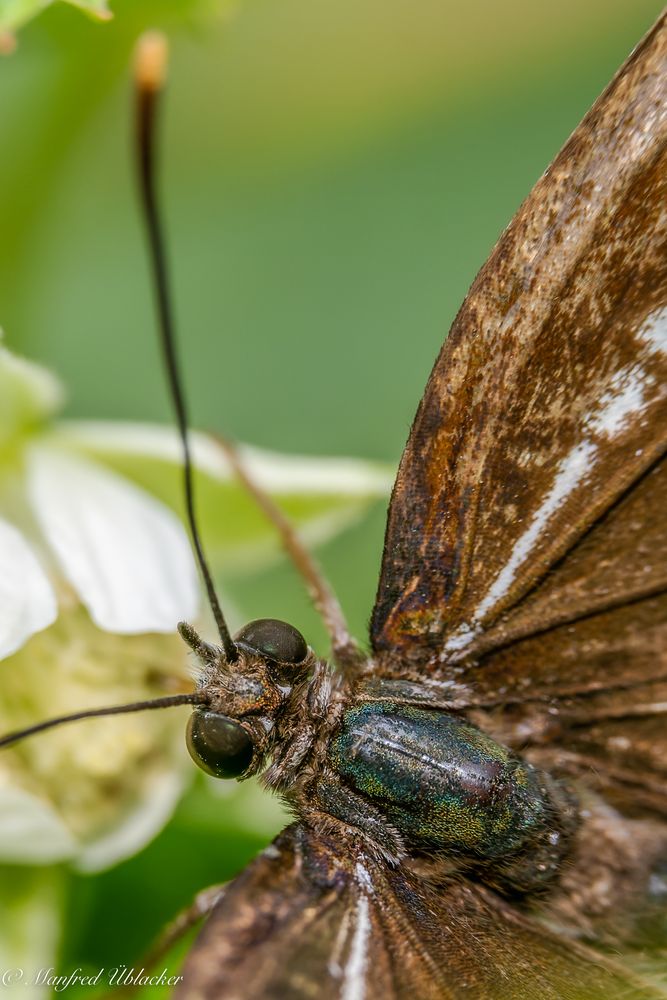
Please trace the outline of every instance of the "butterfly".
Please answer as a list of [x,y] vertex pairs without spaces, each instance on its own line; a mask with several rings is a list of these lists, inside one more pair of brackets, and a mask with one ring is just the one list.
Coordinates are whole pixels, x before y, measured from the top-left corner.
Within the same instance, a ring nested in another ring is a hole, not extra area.
[[[250,623],[232,638],[220,609],[195,527],[184,407],[176,368],[154,188],[150,133],[158,81],[148,71],[140,90],[141,169],[170,377],[184,444],[187,498],[197,554],[221,640],[211,645],[183,622],[178,630],[199,661],[197,691],[136,708],[192,702],[187,738],[190,755],[204,770],[223,779],[260,774],[291,808],[295,821],[236,879],[197,904],[209,917],[182,970],[179,998],[489,998],[649,998],[664,995],[655,979],[619,965],[612,953],[637,947],[651,921],[658,927],[667,907],[667,390],[667,15],[663,15],[617,74],[518,211],[470,289],[433,369],[409,437],[392,495],[368,655],[349,636],[339,605],[280,514],[251,482],[230,447],[239,474],[276,524],[308,583],[332,638],[332,659],[320,659],[293,626],[269,618]],[[53,720],[4,739],[6,744],[63,720]]]

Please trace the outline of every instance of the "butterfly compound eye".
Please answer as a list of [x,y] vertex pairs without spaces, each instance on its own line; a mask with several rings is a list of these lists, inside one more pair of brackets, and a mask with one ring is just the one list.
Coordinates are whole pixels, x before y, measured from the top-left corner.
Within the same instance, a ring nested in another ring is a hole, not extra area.
[[235,640],[238,644],[258,653],[267,658],[278,662],[296,664],[304,660],[309,652],[305,639],[297,629],[285,622],[273,619],[258,619],[249,623],[236,635]]
[[186,733],[186,744],[191,757],[200,768],[210,775],[220,778],[238,778],[250,767],[253,755],[253,743],[247,732],[239,723],[219,713],[198,709],[193,712],[188,722]]

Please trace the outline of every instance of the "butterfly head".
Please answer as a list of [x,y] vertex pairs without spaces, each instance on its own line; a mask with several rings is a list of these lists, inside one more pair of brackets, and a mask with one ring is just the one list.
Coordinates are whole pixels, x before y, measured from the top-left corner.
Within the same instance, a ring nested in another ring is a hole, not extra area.
[[191,626],[183,623],[179,626],[180,634],[197,655],[200,663],[199,688],[206,701],[194,710],[187,727],[186,741],[189,752],[196,764],[207,773],[216,777],[244,779],[258,772],[274,741],[279,723],[289,708],[294,693],[309,677],[315,663],[315,657],[300,632],[288,623],[273,619],[261,619],[250,622],[233,637],[238,655],[233,663],[227,662],[222,649],[203,642]]

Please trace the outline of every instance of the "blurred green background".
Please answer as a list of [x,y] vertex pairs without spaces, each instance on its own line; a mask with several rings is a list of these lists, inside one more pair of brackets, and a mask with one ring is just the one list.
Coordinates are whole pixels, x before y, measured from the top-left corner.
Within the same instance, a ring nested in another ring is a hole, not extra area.
[[[170,420],[153,330],[151,300],[131,168],[129,58],[137,33],[149,26],[164,27],[172,38],[171,84],[163,122],[163,184],[183,354],[195,425],[270,448],[312,454],[343,454],[397,461],[433,359],[472,278],[516,207],[662,6],[652,0],[563,0],[557,5],[516,0],[461,3],[448,0],[252,0],[224,6],[211,0],[115,0],[113,21],[100,24],[59,3],[21,31],[17,50],[0,61],[0,318],[9,346],[56,369],[70,390],[70,416]],[[6,893],[20,893],[34,880],[48,910],[54,897],[66,907],[58,971],[132,963],[166,920],[202,887],[228,878],[263,845],[280,821],[274,806],[259,807],[252,791],[219,790],[198,778],[169,827],[141,855],[98,877],[8,869],[1,873]],[[357,632],[363,636],[377,578],[384,514],[381,510],[319,553]],[[240,575],[224,581],[242,615],[286,617],[319,641],[322,636],[297,581],[284,566],[258,576]],[[46,915],[40,933],[56,935]]]

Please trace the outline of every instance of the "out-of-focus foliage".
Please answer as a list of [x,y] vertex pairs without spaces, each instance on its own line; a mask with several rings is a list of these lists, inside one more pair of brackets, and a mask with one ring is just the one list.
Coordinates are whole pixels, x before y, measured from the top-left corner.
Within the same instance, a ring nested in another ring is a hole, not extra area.
[[[63,2],[79,9],[91,17],[100,21],[108,21],[114,16],[108,0],[0,0],[0,33],[11,33],[22,27],[53,4]],[[197,0],[194,11],[202,17],[213,16],[232,9],[236,0]],[[13,51],[16,39],[12,37],[11,42],[7,41],[5,45],[5,52]],[[184,11],[184,22],[188,12]]]
[[[662,6],[653,0],[564,0],[557,5],[518,0],[464,4],[447,0],[345,0],[325,4],[304,0],[246,0],[231,8],[199,0],[114,0],[112,21],[101,24],[58,2],[22,29],[17,50],[0,64],[0,205],[4,224],[0,249],[0,321],[11,335],[9,344],[59,371],[72,391],[69,415],[89,419],[166,420],[169,416],[153,334],[153,319],[128,146],[131,106],[126,70],[136,35],[150,25],[165,28],[173,40],[171,82],[163,118],[164,190],[185,366],[195,424],[268,448],[315,455],[347,455],[396,462],[435,354],[471,280],[520,201]],[[167,829],[139,855],[95,879],[59,871],[66,912],[57,965],[62,971],[133,963],[162,923],[203,885],[231,877],[280,823],[273,804],[253,789],[217,786],[199,776]],[[384,516],[381,510],[319,552],[358,634],[363,636],[377,577]],[[299,584],[284,566],[259,573],[227,573],[223,585],[245,617],[271,615],[293,620],[321,650],[325,639]]]
[[[0,31],[9,31],[17,29],[39,14],[47,7],[59,0],[0,0]],[[111,15],[106,0],[64,0],[94,17],[104,20],[109,19]]]

